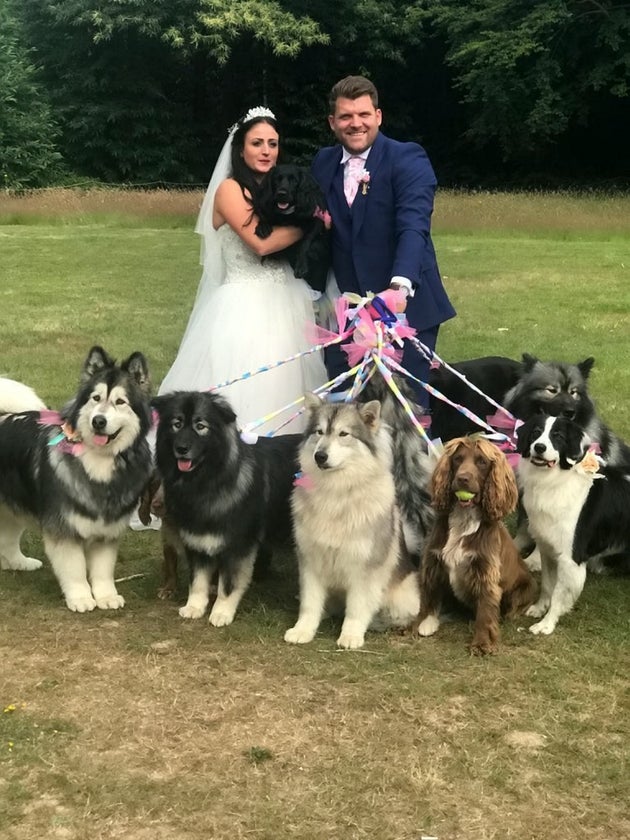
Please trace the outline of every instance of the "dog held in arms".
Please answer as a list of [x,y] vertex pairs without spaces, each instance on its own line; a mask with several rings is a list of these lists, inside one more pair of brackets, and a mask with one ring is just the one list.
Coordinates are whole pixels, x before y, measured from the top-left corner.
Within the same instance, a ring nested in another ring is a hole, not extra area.
[[244,444],[237,427],[235,413],[225,398],[206,392],[177,392],[156,397],[152,402],[159,415],[156,448],[157,470],[163,481],[165,510],[184,547],[190,570],[190,583],[187,603],[179,611],[182,618],[201,618],[209,603],[213,578],[218,574],[218,593],[209,616],[209,622],[216,627],[232,624],[238,606],[252,579],[255,562],[267,562],[274,546],[290,537],[290,495],[297,462],[296,458],[300,435],[288,435],[258,439],[255,444]]
[[444,597],[451,591],[459,601],[473,609],[475,613],[474,633],[470,646],[471,653],[478,655],[495,653],[497,648],[500,616],[511,617],[531,604],[535,595],[536,585],[501,519],[516,508],[518,493],[515,478],[504,454],[495,446],[484,438],[465,437],[453,439],[446,444],[432,477],[432,493],[436,519],[424,556],[420,574],[421,609],[412,628],[413,632],[427,637],[437,631],[440,621],[439,614]]
[[591,441],[580,424],[566,416],[552,417],[541,413],[530,418],[518,431],[518,450],[522,457],[518,470],[523,502],[532,534],[540,551],[542,569],[540,597],[528,610],[526,614],[542,619],[529,628],[533,634],[549,634],[553,632],[560,617],[573,607],[584,586],[587,562],[606,560],[608,565],[626,559],[630,550],[630,468],[602,464],[591,449]]
[[259,220],[254,233],[263,240],[270,235],[274,226],[294,225],[303,229],[304,235],[301,240],[275,256],[287,257],[296,277],[304,279],[316,291],[325,292],[330,258],[330,220],[323,193],[308,169],[289,164],[282,164],[274,167],[262,179],[259,190],[253,201],[254,212]]
[[0,384],[0,410],[13,412],[0,417],[0,563],[3,569],[31,570],[42,566],[40,561],[24,556],[19,545],[24,528],[33,521],[41,527],[45,549],[69,609],[78,612],[120,608],[125,604],[115,587],[114,574],[119,538],[126,528],[151,473],[151,456],[146,437],[150,427],[149,393],[150,385],[147,363],[142,353],[135,352],[119,365],[99,346],[92,347],[83,365],[78,392],[54,421],[46,417],[44,404],[21,384],[4,380]]
[[408,626],[419,609],[418,577],[405,548],[400,514],[396,502],[392,466],[391,441],[387,428],[380,422],[380,402],[335,404],[325,403],[317,396],[310,394],[305,397],[310,419],[299,456],[301,473],[292,496],[294,531],[300,575],[300,604],[298,622],[285,633],[285,641],[296,644],[308,643],[315,637],[329,597],[341,599],[346,609],[337,645],[347,650],[363,647],[365,634],[373,619],[388,626]]

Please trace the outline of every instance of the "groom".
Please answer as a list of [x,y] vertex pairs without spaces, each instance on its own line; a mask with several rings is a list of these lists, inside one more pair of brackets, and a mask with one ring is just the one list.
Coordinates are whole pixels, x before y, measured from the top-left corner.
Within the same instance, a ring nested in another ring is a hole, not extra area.
[[[378,294],[388,288],[403,289],[407,295],[406,316],[420,341],[434,350],[440,323],[456,315],[441,282],[430,230],[436,184],[434,172],[423,148],[416,143],[395,141],[380,133],[382,114],[378,106],[378,93],[372,82],[362,76],[347,76],[331,89],[329,123],[339,145],[319,150],[312,164],[312,173],[324,192],[332,218],[332,264],[339,290],[364,296],[368,290]],[[406,342],[402,365],[419,380],[428,381],[429,363]],[[326,349],[326,367],[331,378],[348,369],[345,353],[337,345]],[[427,409],[429,404],[427,392],[411,380],[407,380],[414,389],[419,404]]]

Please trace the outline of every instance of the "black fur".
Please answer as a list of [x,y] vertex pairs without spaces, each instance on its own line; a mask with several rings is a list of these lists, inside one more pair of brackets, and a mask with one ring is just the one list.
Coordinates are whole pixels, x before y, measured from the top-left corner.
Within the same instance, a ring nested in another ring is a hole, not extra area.
[[[451,366],[463,375],[485,394],[501,405],[507,392],[516,385],[523,371],[523,364],[506,357],[490,356],[455,363]],[[441,367],[430,372],[429,383],[455,403],[467,408],[483,420],[489,415],[496,413],[497,409],[483,397],[472,390],[469,386],[453,373]],[[440,438],[444,441],[481,431],[481,427],[437,397],[431,396],[430,401],[432,420],[432,436]]]
[[92,520],[101,519],[109,523],[131,515],[150,477],[151,461],[146,436],[150,426],[150,413],[148,401],[149,378],[145,359],[141,353],[135,353],[119,365],[100,347],[96,346],[90,350],[81,373],[82,385],[77,394],[60,413],[74,428],[79,413],[98,383],[105,382],[109,391],[114,385],[123,386],[140,424],[140,432],[133,445],[115,457],[115,468],[109,481],[100,483],[88,477],[80,459],[49,444],[59,433],[59,426],[40,425],[38,411],[6,416],[0,423],[0,502],[16,512],[27,512],[37,519],[44,530],[65,538],[79,538],[67,517],[68,512],[75,512]]
[[255,232],[258,237],[265,239],[271,234],[273,227],[293,225],[303,229],[304,235],[300,241],[274,256],[285,256],[289,261],[296,277],[303,278],[315,291],[324,292],[330,263],[330,238],[324,222],[316,213],[327,210],[324,195],[308,168],[284,163],[275,167],[266,174],[254,199],[254,211],[259,219]]
[[[600,466],[599,473],[604,477],[594,480],[578,518],[573,540],[573,560],[579,564],[606,552],[612,547],[617,549],[615,555],[606,557],[603,564],[604,568],[628,568],[628,556],[630,552],[630,471],[626,468],[606,465]],[[580,424],[567,416],[558,416],[549,435],[550,440],[559,455],[558,466],[561,470],[568,471],[585,455],[589,443]],[[548,415],[538,413],[529,419],[518,431],[518,452],[525,458],[529,457],[537,439],[543,431]]]
[[[237,428],[235,414],[227,401],[218,395],[201,392],[179,392],[155,398],[154,405],[159,414],[156,449],[157,467],[163,481],[166,512],[183,539],[193,580],[201,567],[218,572],[220,592],[230,595],[240,574],[251,574],[255,555],[264,560],[273,548],[289,537],[291,530],[289,499],[296,470],[299,435],[287,435],[270,438],[259,438],[254,445],[243,443]],[[198,539],[204,539],[209,534],[221,543],[215,550],[199,548]]]
[[523,371],[517,383],[505,396],[504,406],[523,421],[540,411],[552,416],[564,416],[574,421],[600,448],[602,456],[609,466],[630,469],[630,448],[599,418],[595,404],[588,392],[588,380],[595,361],[591,356],[576,364],[570,364],[552,361],[544,362],[529,354],[523,354]]
[[116,590],[114,576],[118,539],[125,530],[151,475],[151,456],[146,437],[150,427],[149,378],[145,357],[137,351],[119,365],[99,346],[90,350],[83,366],[79,391],[60,413],[63,426],[57,420],[42,426],[40,411],[26,411],[0,417],[0,514],[2,521],[0,540],[0,564],[3,568],[29,570],[37,568],[39,560],[22,555],[20,543],[27,513],[41,526],[46,551],[70,609],[79,612],[123,607],[125,601]]

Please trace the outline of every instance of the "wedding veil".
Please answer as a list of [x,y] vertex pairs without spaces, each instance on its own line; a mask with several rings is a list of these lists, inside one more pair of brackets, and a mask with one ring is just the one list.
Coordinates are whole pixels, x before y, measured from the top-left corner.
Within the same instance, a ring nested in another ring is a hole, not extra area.
[[239,126],[257,117],[267,117],[275,119],[273,112],[264,106],[258,106],[250,109],[236,124],[232,125],[218,158],[202,203],[194,231],[202,237],[200,252],[200,263],[203,267],[202,274],[190,318],[182,342],[184,342],[188,333],[195,328],[197,318],[204,316],[206,298],[225,280],[225,268],[219,236],[213,226],[213,214],[215,194],[220,184],[231,175],[231,162],[232,146],[234,135]]

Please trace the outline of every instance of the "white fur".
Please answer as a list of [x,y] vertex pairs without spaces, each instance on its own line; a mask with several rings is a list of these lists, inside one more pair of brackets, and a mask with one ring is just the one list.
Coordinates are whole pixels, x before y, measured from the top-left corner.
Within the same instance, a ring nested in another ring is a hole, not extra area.
[[[549,467],[533,465],[528,458],[522,458],[518,471],[519,482],[523,491],[523,504],[527,513],[531,533],[540,552],[541,564],[541,588],[538,601],[527,610],[527,615],[543,619],[529,628],[533,634],[549,634],[553,632],[560,617],[572,608],[583,589],[586,573],[586,564],[577,564],[573,559],[573,541],[578,519],[595,478],[593,474],[578,469],[562,470],[557,466]],[[548,418],[544,432],[537,440],[547,445],[545,456],[549,461],[558,461],[560,456],[554,449],[549,437],[549,431],[555,418]]]
[[[113,459],[115,455],[125,451],[134,443],[140,432],[140,419],[131,407],[125,388],[115,385],[108,394],[106,383],[99,383],[95,387],[89,399],[79,412],[76,427],[86,448],[81,458],[87,473],[96,481],[107,482],[111,476],[114,465]],[[95,444],[95,437],[99,435],[116,436],[104,445]],[[105,418],[105,426],[97,432],[93,425],[93,421],[98,416]]]
[[[0,504],[0,569],[7,570],[32,571],[42,567],[42,562],[36,559],[25,556],[21,550],[20,543],[23,532],[29,522],[26,517],[17,515],[12,511]],[[29,386],[11,379],[0,377],[0,413],[18,413],[28,411],[41,411],[46,409],[46,405]]]
[[[117,541],[128,525],[128,516],[113,522],[83,516],[70,508],[65,512],[68,522],[78,535],[76,539],[56,537],[43,530],[44,546],[69,609],[78,612],[92,611],[96,606],[100,609],[117,609],[124,606],[124,599],[117,592],[114,580],[114,573],[117,556]],[[82,421],[87,449],[78,456],[91,479],[98,482],[107,482],[113,473],[115,455],[132,445],[140,429],[140,420],[130,406],[124,388],[115,388],[100,409],[108,414],[106,433],[111,435],[117,430],[121,430],[114,442],[103,447],[90,446],[92,439],[91,418],[97,412],[86,408]],[[40,568],[43,564],[38,560],[24,556],[20,548],[21,535],[29,522],[25,517],[0,504],[0,568],[6,569],[30,570]],[[45,410],[46,406],[29,387],[12,380],[0,378],[0,411],[20,412]],[[71,497],[81,495],[71,472],[64,468],[61,458],[52,450],[49,455],[58,477],[66,486]],[[124,415],[124,423],[115,424],[112,417]],[[102,397],[104,385],[95,389]]]
[[[449,515],[448,538],[442,552],[442,560],[448,573],[450,585],[455,596],[465,604],[469,601],[468,589],[463,582],[463,575],[469,567],[471,561],[476,556],[474,551],[466,551],[463,544],[464,538],[475,533],[479,529],[481,513],[477,506],[466,508],[455,506]],[[440,616],[436,612],[426,616],[416,629],[420,636],[429,636],[437,632],[440,625]]]
[[183,530],[180,533],[181,538],[185,544],[197,551],[207,554],[210,557],[220,551],[225,545],[225,538],[221,533],[213,534],[211,533],[197,534]]
[[0,505],[0,569],[5,570],[30,571],[42,568],[42,562],[36,559],[25,556],[21,550],[20,546],[22,534],[29,522],[27,518],[17,516],[3,505]]
[[40,411],[46,409],[46,405],[29,386],[11,379],[0,377],[0,413],[18,413],[26,411]]
[[[347,649],[357,649],[363,645],[366,630],[378,613],[386,613],[387,624],[409,624],[419,611],[419,587],[416,573],[409,575],[401,581],[392,579],[399,562],[401,526],[391,469],[391,448],[388,434],[382,426],[374,435],[375,452],[351,434],[352,408],[347,408],[326,435],[315,434],[304,444],[301,455],[301,469],[307,485],[297,485],[292,498],[295,536],[300,570],[300,609],[297,624],[285,632],[285,641],[296,644],[308,643],[314,638],[323,615],[327,597],[337,593],[345,594],[345,616],[337,645]],[[318,470],[313,454],[326,444],[330,469]],[[384,552],[377,557],[373,548],[385,539]]]
[[190,585],[187,603],[179,609],[179,613],[182,618],[195,619],[201,618],[204,614],[209,602],[210,590],[213,568],[209,565],[207,566],[197,566],[194,571]]

